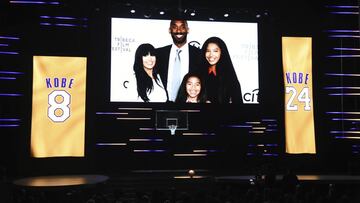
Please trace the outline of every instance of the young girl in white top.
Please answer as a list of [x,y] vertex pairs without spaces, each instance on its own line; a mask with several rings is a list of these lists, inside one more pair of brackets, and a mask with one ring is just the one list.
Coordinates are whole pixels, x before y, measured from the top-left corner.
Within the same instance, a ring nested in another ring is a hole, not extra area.
[[206,93],[205,87],[204,87],[201,76],[195,73],[187,73],[184,77],[181,84],[176,98],[176,102],[181,103],[203,103],[207,102]]

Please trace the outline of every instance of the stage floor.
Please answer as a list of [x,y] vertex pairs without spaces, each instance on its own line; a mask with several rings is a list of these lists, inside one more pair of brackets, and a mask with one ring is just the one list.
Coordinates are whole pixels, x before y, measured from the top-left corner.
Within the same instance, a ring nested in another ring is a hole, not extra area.
[[[211,196],[211,198],[224,198],[223,193],[232,198],[243,202],[243,200],[253,188],[264,188],[256,191],[260,193],[267,185],[258,184],[260,185],[251,184],[251,180],[255,181],[256,175],[243,175],[215,176],[209,175],[209,171],[195,171],[195,173],[190,175],[187,171],[138,171],[133,173],[123,174],[102,174],[98,177],[106,177],[98,187],[86,188],[81,187],[68,190],[62,187],[58,190],[52,191],[46,190],[42,191],[43,187],[37,188],[40,190],[27,190],[30,188],[22,187],[20,191],[18,187],[12,187],[11,195],[7,198],[13,202],[26,202],[30,198],[40,199],[45,197],[48,200],[60,199],[66,201],[88,202],[91,199],[98,198],[105,202],[125,201],[128,202],[138,202],[142,198],[152,198],[160,196],[162,200],[168,199],[169,200],[181,199],[183,195],[194,200],[193,202],[203,202],[203,200],[195,201],[195,199],[200,197]],[[331,187],[336,187],[336,199],[340,199],[343,195],[347,195],[354,202],[359,202],[360,196],[358,192],[360,189],[360,176],[346,175],[310,175],[297,175],[299,182],[304,193],[311,193],[315,188],[317,198],[327,197]],[[277,188],[277,194],[276,198],[280,199],[284,197],[282,191],[285,185],[281,182],[283,175],[276,175],[275,180],[280,184],[274,184],[272,188]],[[89,175],[82,175],[87,177]]]

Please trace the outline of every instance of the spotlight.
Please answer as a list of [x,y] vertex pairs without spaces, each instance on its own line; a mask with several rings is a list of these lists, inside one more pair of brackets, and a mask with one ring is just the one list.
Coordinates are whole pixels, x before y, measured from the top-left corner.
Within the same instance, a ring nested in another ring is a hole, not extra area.
[[191,10],[190,13],[191,16],[195,16],[196,15],[196,11],[195,10]]
[[130,13],[134,14],[136,12],[135,9],[131,9],[130,12]]
[[165,11],[160,11],[159,13],[160,15],[164,15],[165,13]]
[[256,14],[256,18],[260,18],[262,16],[260,14]]
[[151,16],[151,12],[150,11],[146,11],[145,13],[144,11],[144,17],[146,18],[150,18]]
[[225,12],[224,17],[229,17],[229,15],[230,14],[226,13]]
[[214,21],[215,19],[211,17],[209,17],[210,22],[211,21]]
[[195,171],[191,169],[191,170],[188,171],[189,176],[192,177],[195,175]]

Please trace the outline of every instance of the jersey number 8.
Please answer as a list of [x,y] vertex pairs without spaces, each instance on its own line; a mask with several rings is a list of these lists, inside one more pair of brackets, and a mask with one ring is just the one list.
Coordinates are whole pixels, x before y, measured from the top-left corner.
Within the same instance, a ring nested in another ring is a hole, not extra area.
[[71,98],[70,94],[64,90],[55,90],[48,95],[48,104],[50,105],[48,109],[48,117],[54,122],[63,122],[68,118],[70,117],[70,108],[69,106]]

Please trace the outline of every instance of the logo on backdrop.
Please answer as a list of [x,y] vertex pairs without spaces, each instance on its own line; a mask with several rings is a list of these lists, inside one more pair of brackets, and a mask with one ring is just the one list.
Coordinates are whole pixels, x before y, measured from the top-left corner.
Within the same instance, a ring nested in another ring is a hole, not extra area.
[[190,45],[195,47],[201,49],[201,46],[199,42],[197,41],[190,41],[189,44]]
[[132,52],[131,48],[131,44],[135,42],[135,38],[120,36],[118,37],[114,37],[113,42],[114,44],[112,46],[112,51],[123,52]]
[[243,97],[243,100],[247,102],[259,102],[258,99],[258,97],[259,89],[255,89],[253,90],[251,91],[253,92],[246,92]]

